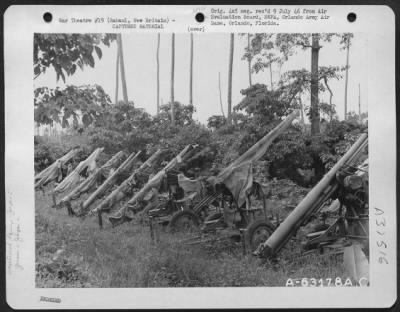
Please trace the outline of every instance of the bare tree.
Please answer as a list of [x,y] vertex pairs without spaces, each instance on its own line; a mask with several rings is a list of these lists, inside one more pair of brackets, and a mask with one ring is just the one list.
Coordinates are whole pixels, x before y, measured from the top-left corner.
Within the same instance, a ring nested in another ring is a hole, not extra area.
[[119,44],[117,47],[116,70],[116,80],[115,97],[115,104],[118,104],[118,100],[119,82],[119,73],[120,59]]
[[346,48],[346,63],[345,82],[345,90],[344,109],[344,114],[345,112],[344,118],[346,121],[347,117],[347,102],[348,78],[349,60],[349,53],[350,41],[350,37],[347,37]]
[[193,105],[193,52],[194,54],[193,48],[194,50],[193,43],[193,33],[191,33],[190,36],[190,74],[190,82],[189,99],[189,104],[192,105]]
[[231,33],[230,38],[230,53],[229,62],[228,81],[228,104],[227,121],[230,126],[232,123],[232,115],[231,117],[232,109],[232,82],[233,64],[234,44],[234,33]]
[[160,68],[159,59],[160,41],[160,33],[158,33],[157,38],[157,49],[156,53],[157,71],[157,114],[159,113],[160,105],[159,106],[160,96]]
[[172,33],[171,52],[171,92],[170,96],[171,108],[171,122],[172,126],[175,126],[175,120],[174,101],[174,75],[175,55],[175,33]]
[[123,98],[125,103],[127,104],[128,102],[128,95],[127,91],[126,80],[124,64],[123,50],[122,39],[122,35],[120,34],[118,34],[117,38],[119,53],[119,59],[121,71],[121,78],[122,84]]
[[271,91],[273,91],[273,82],[272,67],[272,61],[269,65],[270,77],[270,81]]
[[321,47],[319,43],[319,34],[312,34],[311,57],[311,82],[310,86],[311,92],[311,105],[310,109],[311,121],[311,134],[320,134],[320,121],[319,104],[318,89],[319,85],[318,82],[319,78],[318,75],[318,71],[319,51]]
[[361,113],[361,102],[360,87],[360,83],[358,86],[359,95],[358,93],[358,108],[359,116],[359,120],[360,124],[362,122]]
[[219,93],[220,105],[223,118],[224,116],[225,118],[224,109],[223,111],[222,97],[221,86],[220,71],[219,74]]

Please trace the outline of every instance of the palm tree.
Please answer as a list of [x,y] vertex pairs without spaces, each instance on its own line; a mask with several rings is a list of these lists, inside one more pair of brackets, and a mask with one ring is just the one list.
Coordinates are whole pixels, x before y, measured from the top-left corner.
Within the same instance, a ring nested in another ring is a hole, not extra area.
[[234,44],[234,33],[231,33],[230,40],[230,53],[229,62],[228,81],[228,104],[227,121],[230,126],[232,123],[232,118],[231,114],[232,108],[232,82],[233,64]]

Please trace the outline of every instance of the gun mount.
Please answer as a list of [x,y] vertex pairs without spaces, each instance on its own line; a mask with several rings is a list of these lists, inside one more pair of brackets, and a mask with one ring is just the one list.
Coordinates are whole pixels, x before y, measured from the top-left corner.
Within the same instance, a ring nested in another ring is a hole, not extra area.
[[[363,179],[354,174],[362,169],[356,166],[368,145],[368,135],[363,133],[360,137],[346,153],[330,170],[322,179],[307,195],[277,228],[267,240],[259,245],[254,254],[269,257],[277,255],[280,251],[301,226],[308,222],[311,216],[320,210],[322,206],[328,199],[336,197],[339,199],[339,205],[347,208],[344,218],[338,219],[337,223],[352,225],[346,228],[339,226],[344,232],[339,235],[346,235],[350,238],[368,239],[368,231],[366,227],[368,220],[368,195],[366,187],[365,178]],[[308,243],[308,247],[320,243],[328,237],[337,224],[335,223],[326,230],[319,233]],[[356,222],[360,226],[354,226]]]

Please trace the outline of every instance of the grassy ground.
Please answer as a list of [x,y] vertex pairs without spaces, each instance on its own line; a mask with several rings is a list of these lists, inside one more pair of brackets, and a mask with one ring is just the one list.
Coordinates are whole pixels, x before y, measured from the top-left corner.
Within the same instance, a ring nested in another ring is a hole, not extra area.
[[205,287],[218,286],[284,286],[288,278],[327,278],[344,277],[341,256],[333,256],[314,254],[300,256],[300,247],[296,241],[291,241],[282,252],[278,263],[274,263],[248,255],[243,255],[241,243],[229,241],[218,241],[189,246],[181,242],[184,236],[160,231],[160,241],[156,244],[151,242],[149,227],[131,222],[113,229],[106,220],[103,231],[99,229],[96,217],[88,217],[84,219],[68,216],[66,209],[51,209],[51,197],[36,191],[36,287]]

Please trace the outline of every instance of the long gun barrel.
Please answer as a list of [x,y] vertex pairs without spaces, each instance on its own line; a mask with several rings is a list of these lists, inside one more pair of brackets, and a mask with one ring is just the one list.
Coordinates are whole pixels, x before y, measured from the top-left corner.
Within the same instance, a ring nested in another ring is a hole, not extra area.
[[113,174],[109,176],[99,188],[93,193],[89,196],[86,201],[82,203],[81,207],[81,211],[85,211],[86,210],[92,205],[94,201],[110,188],[112,187],[113,183],[117,180],[119,175],[124,172],[130,169],[137,159],[138,157],[141,153],[141,151],[137,152],[139,153],[132,153],[118,168]]
[[264,243],[259,246],[258,251],[259,252],[266,256],[272,256],[278,253],[284,246],[289,239],[296,233],[298,229],[312,214],[316,212],[327,199],[335,192],[338,187],[338,185],[335,180],[336,173],[344,166],[356,161],[360,156],[365,148],[368,144],[368,135],[363,133],[360,137],[346,153],[330,170],[322,179],[307,195],[287,217]]
[[266,153],[267,149],[278,136],[289,126],[299,113],[299,110],[295,110],[284,120],[255,144],[227,167],[219,173],[218,177],[222,177],[228,173],[232,168],[244,162],[249,160],[256,161],[262,157]]
[[130,184],[135,182],[137,175],[139,174],[148,168],[153,166],[162,153],[163,152],[159,149],[150,157],[137,169],[117,188],[102,201],[96,208],[92,209],[91,213],[92,213],[104,210],[111,206],[116,204],[127,196],[124,191],[129,187]]
[[67,195],[60,201],[60,205],[62,203],[68,202],[79,197],[83,193],[89,191],[89,189],[95,185],[97,180],[101,175],[105,175],[107,170],[118,167],[122,161],[125,153],[121,151],[116,154],[104,164],[101,168],[97,168],[95,172],[77,186]]
[[48,167],[39,173],[35,176],[35,189],[36,189],[42,186],[46,183],[50,181],[55,180],[58,176],[58,166],[62,167],[61,166],[72,158],[75,157],[79,150],[78,148],[75,148],[71,150],[66,154],[58,159]]
[[114,224],[113,220],[120,219],[125,215],[130,206],[135,204],[141,200],[151,189],[153,187],[158,187],[158,186],[162,179],[168,171],[173,169],[176,165],[182,162],[182,159],[188,151],[190,151],[193,147],[192,145],[188,145],[175,157],[161,170],[146,183],[139,192],[138,192],[119,210],[115,216],[110,216],[109,219],[112,224]]
[[57,185],[53,191],[53,194],[61,193],[65,191],[70,187],[78,183],[81,173],[90,166],[94,164],[96,159],[101,152],[102,152],[104,148],[102,147],[103,148],[98,148],[89,155],[85,160],[81,161],[78,165],[61,183]]

